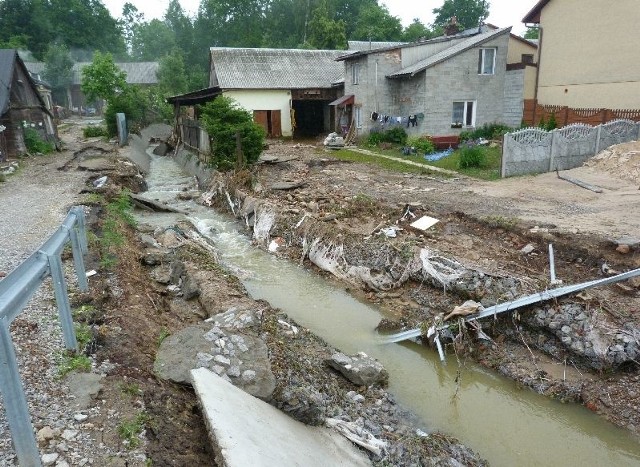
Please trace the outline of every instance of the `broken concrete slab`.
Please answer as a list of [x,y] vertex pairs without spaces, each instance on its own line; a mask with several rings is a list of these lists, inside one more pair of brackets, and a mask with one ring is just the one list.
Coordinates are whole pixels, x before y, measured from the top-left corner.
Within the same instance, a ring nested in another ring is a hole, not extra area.
[[103,386],[103,376],[95,373],[79,373],[73,372],[68,375],[65,380],[66,385],[69,387],[69,391],[75,396],[75,406],[81,409],[90,407],[92,405],[92,401],[96,399]]
[[362,466],[371,465],[367,457],[339,434],[324,428],[307,426],[298,421],[294,420],[270,405],[239,390],[207,369],[199,368],[191,371],[192,383],[201,406],[203,414],[216,454],[216,464],[231,467],[259,466],[269,467],[277,465],[286,466],[323,467],[327,465],[338,466]]

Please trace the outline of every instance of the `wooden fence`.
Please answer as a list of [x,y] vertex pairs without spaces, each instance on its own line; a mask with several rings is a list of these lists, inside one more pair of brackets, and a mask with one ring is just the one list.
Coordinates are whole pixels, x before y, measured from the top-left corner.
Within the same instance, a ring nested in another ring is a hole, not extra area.
[[177,122],[180,138],[183,144],[188,148],[196,151],[201,162],[207,163],[211,155],[210,138],[208,134],[200,125],[197,121],[182,117]]
[[527,98],[524,102],[523,120],[526,125],[533,126],[537,126],[542,119],[547,123],[553,114],[558,128],[577,123],[582,123],[595,126],[619,119],[630,120],[640,123],[640,109],[617,109],[617,110],[598,108],[570,108],[566,106],[548,105],[541,105],[535,100]]

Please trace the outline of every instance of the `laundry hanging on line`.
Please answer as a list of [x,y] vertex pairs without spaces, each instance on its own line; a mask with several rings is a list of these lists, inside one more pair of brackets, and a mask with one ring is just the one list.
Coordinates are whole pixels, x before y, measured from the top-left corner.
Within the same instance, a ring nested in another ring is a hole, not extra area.
[[380,113],[373,111],[370,116],[372,121],[379,123],[383,127],[386,125],[400,125],[408,127],[406,128],[418,126],[418,121],[424,119],[424,113],[419,113],[413,114],[406,116],[400,116]]

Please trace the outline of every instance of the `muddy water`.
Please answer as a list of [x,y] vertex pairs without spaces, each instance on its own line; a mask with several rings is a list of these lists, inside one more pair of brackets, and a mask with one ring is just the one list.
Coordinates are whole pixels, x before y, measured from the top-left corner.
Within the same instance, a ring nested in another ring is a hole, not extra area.
[[[238,273],[252,297],[266,300],[324,339],[330,344],[348,353],[364,351],[382,362],[390,374],[390,390],[401,404],[419,416],[423,421],[425,430],[439,430],[453,435],[477,451],[495,466],[640,466],[640,443],[624,430],[615,427],[581,406],[561,404],[527,390],[519,390],[514,382],[477,366],[468,364],[463,370],[460,386],[455,398],[457,365],[454,358],[449,358],[445,366],[440,363],[435,352],[414,343],[379,345],[374,329],[383,315],[375,308],[358,301],[334,284],[252,246],[246,237],[238,232],[238,225],[235,221],[190,202],[172,202],[178,206],[189,211],[192,221],[217,244],[224,263]],[[148,179],[149,197],[169,201],[186,186],[194,186],[194,180],[185,174],[169,158],[154,158]],[[168,226],[178,219],[177,215],[141,213],[139,222]]]

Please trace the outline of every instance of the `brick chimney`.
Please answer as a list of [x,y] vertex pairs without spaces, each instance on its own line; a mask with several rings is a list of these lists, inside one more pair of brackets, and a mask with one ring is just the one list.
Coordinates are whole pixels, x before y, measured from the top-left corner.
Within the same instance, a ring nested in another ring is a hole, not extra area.
[[459,25],[457,21],[457,17],[456,16],[452,16],[447,24],[444,29],[444,32],[446,36],[451,36],[457,34],[459,31]]

